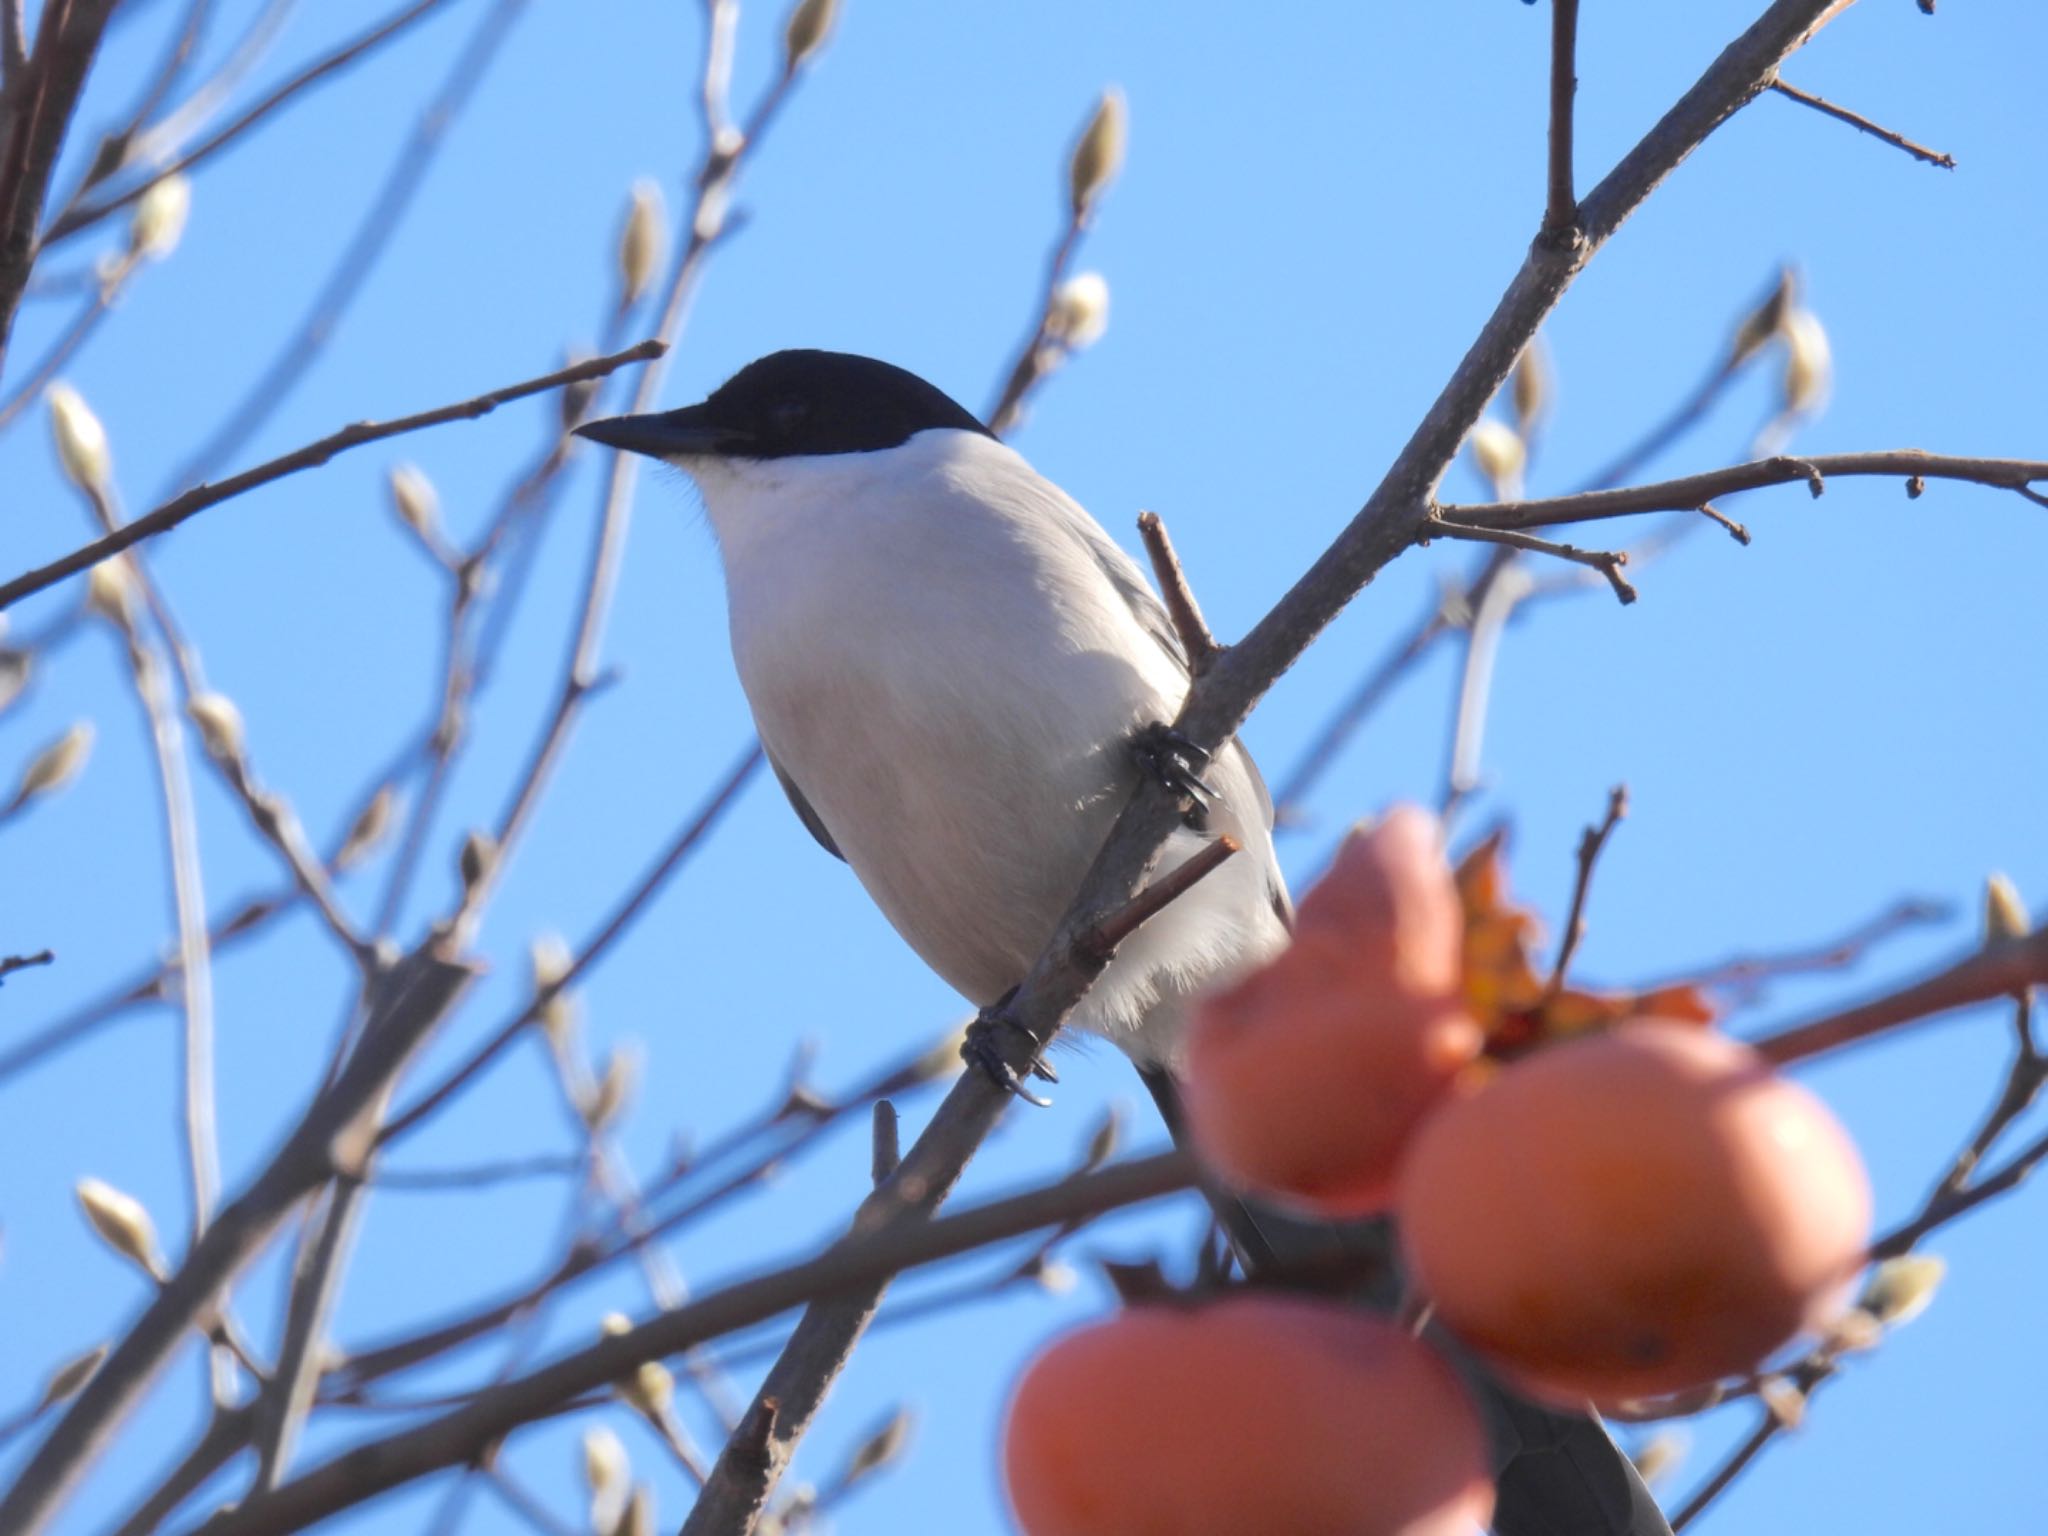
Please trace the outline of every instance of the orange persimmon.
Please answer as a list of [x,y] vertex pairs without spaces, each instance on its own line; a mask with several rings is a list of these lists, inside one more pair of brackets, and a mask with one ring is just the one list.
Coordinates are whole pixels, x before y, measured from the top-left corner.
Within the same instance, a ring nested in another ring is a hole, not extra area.
[[1857,1150],[1824,1105],[1736,1041],[1684,1025],[1644,1022],[1542,1048],[1438,1109],[1418,1132],[1400,1171],[1396,1212],[1409,1270],[1443,1322],[1533,1391],[1554,1400],[1606,1402],[1665,1394],[1754,1368],[1783,1343],[1822,1323],[1862,1261],[1872,1216],[1868,1181]]
[[1353,1216],[1385,1207],[1400,1152],[1415,1126],[1480,1049],[1480,1034],[1462,1006],[1460,976],[1461,916],[1433,817],[1406,807],[1347,840],[1326,876],[1303,898],[1295,941],[1264,967],[1204,1001],[1197,1010],[1185,1057],[1185,1096],[1195,1147],[1231,1183],[1328,1216]]
[[1457,1378],[1433,1351],[1380,1315],[1296,1296],[1242,1294],[1204,1305],[1139,1305],[1056,1341],[1030,1365],[1012,1397],[1004,1430],[1004,1471],[1011,1505],[1026,1536],[1236,1536],[1267,1531],[1299,1536],[1466,1536],[1486,1523],[1493,1505],[1484,1434]]

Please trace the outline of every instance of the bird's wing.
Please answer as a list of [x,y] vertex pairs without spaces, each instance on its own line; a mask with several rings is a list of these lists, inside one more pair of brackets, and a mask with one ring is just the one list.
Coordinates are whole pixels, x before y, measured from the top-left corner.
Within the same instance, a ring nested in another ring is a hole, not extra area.
[[815,810],[791,777],[770,752],[767,760],[791,805],[804,826],[827,852],[844,862],[845,856],[838,847]]
[[[1059,524],[1089,551],[1113,589],[1122,597],[1143,629],[1157,642],[1184,677],[1191,674],[1183,643],[1165,606],[1134,561],[1078,504],[1061,494],[1050,499]],[[1233,740],[1228,749],[1235,754],[1253,788],[1260,815],[1267,829],[1273,828],[1275,817],[1271,795],[1254,760],[1241,741]],[[1282,912],[1283,920],[1291,923],[1291,906]]]

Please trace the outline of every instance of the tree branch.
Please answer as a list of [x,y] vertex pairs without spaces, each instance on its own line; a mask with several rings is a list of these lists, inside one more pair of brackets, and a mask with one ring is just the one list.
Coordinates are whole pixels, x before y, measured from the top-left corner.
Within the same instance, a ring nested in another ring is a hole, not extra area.
[[1146,511],[1139,514],[1138,526],[1167,610],[1187,657],[1191,677],[1199,678],[1210,668],[1221,648],[1207,625],[1189,585],[1162,518],[1156,512]]
[[362,421],[215,484],[196,486],[102,538],[0,586],[0,610],[143,541],[170,530],[201,511],[296,472],[322,465],[339,453],[369,443],[454,421],[478,418],[513,400],[605,375],[625,365],[661,357],[668,349],[662,342],[650,340],[607,357],[593,359],[446,406],[385,422]]
[[1952,155],[1927,148],[1861,115],[1791,85],[1780,78],[1772,78],[1770,88],[1792,100],[1834,118],[1899,149],[1925,163],[1952,170],[1957,167]]
[[1445,504],[1435,508],[1438,515],[1470,527],[1521,530],[1645,513],[1698,511],[1705,503],[1730,494],[1803,481],[1816,498],[1823,493],[1827,478],[1841,476],[1889,476],[1908,481],[1908,495],[1920,494],[1909,482],[1928,479],[1963,481],[2014,491],[2038,502],[2045,498],[2030,489],[2034,481],[2048,480],[2048,461],[1945,456],[1912,449],[1798,457],[1780,456],[1640,486],[1548,498],[1484,504]]
[[1568,242],[1574,237],[1577,221],[1573,160],[1574,102],[1577,82],[1575,61],[1579,0],[1552,0],[1552,25],[1547,198],[1539,239]]
[[564,1402],[626,1377],[641,1363],[679,1353],[721,1335],[762,1322],[815,1298],[848,1294],[901,1272],[1051,1226],[1192,1188],[1196,1175],[1189,1155],[1176,1151],[1123,1163],[909,1227],[888,1223],[840,1240],[813,1258],[723,1288],[508,1382],[437,1419],[342,1453],[273,1492],[256,1495],[200,1525],[203,1536],[278,1536],[432,1472],[467,1462],[517,1428]]

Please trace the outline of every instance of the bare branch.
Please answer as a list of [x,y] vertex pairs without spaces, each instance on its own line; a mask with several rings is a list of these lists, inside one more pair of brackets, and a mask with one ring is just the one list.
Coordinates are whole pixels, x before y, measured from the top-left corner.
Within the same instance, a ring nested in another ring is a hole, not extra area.
[[1568,243],[1575,238],[1578,208],[1574,189],[1573,144],[1578,0],[1552,0],[1552,25],[1547,198],[1539,239]]
[[[75,4],[45,7],[33,54],[21,68],[9,71],[4,106],[8,120],[5,162],[0,168],[0,363],[4,361],[15,315],[39,252],[37,229],[53,171],[85,81],[115,6],[115,0],[78,0]],[[11,0],[3,8],[12,13]]]
[[48,965],[54,962],[55,956],[53,951],[47,948],[34,953],[0,956],[0,980],[20,970]]
[[1585,933],[1584,914],[1593,872],[1604,846],[1618,824],[1627,815],[1628,795],[1626,786],[1618,784],[1611,789],[1605,814],[1601,822],[1583,830],[1577,853],[1577,871],[1562,941],[1546,989],[1546,998],[1554,1000],[1562,990],[1572,959]]
[[1221,648],[1206,624],[1160,515],[1146,510],[1139,515],[1138,526],[1165,604],[1187,656],[1191,677],[1198,678],[1208,670]]
[[200,1529],[207,1536],[278,1536],[434,1471],[468,1462],[513,1430],[582,1394],[607,1387],[646,1361],[671,1355],[812,1301],[871,1287],[885,1277],[1087,1215],[1148,1201],[1192,1187],[1196,1169],[1187,1154],[1175,1151],[1111,1166],[911,1227],[893,1223],[839,1241],[812,1258],[727,1286],[508,1382],[437,1419],[342,1453],[273,1492],[256,1495],[208,1520]]
[[1511,530],[1471,526],[1438,514],[1426,519],[1416,537],[1420,544],[1439,537],[1501,545],[1558,558],[1597,570],[1608,580],[1620,602],[1625,605],[1635,602],[1639,594],[1620,572],[1628,559],[1626,552],[1586,550]]
[[1834,118],[1899,149],[1925,163],[1953,170],[1957,165],[1952,155],[1927,148],[1861,115],[1791,85],[1779,77],[1770,81],[1770,88],[1792,100]]
[[1750,1042],[1764,1059],[1780,1066],[1859,1042],[1900,1025],[2007,995],[2024,993],[2030,987],[2048,984],[2048,925],[2028,935],[1984,947],[1938,973],[1891,994],[1799,1026],[1768,1033]]
[[2018,492],[2032,500],[2044,500],[2030,485],[2048,478],[2048,461],[1952,457],[1912,449],[1801,457],[1775,457],[1642,486],[1588,492],[1554,498],[1485,504],[1445,504],[1436,509],[1439,515],[1470,527],[1520,530],[1652,512],[1696,512],[1707,502],[1733,493],[1804,481],[1816,497],[1824,491],[1826,478],[1840,476],[1876,476],[1964,481]]
[[105,537],[0,586],[0,609],[180,524],[201,511],[296,472],[322,465],[337,454],[369,443],[454,421],[478,418],[511,401],[607,374],[626,365],[658,358],[668,350],[663,343],[651,339],[618,353],[581,363],[442,407],[385,422],[362,421],[220,482],[192,488]]

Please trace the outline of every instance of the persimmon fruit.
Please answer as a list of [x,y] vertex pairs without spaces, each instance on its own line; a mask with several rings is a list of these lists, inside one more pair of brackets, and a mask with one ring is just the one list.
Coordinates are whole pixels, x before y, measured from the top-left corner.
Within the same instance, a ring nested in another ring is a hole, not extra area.
[[1433,818],[1412,809],[1398,809],[1374,827],[1348,838],[1329,871],[1302,901],[1295,941],[1264,967],[1204,1000],[1195,1013],[1184,1061],[1184,1095],[1196,1149],[1229,1183],[1326,1216],[1348,1218],[1384,1208],[1391,1198],[1394,1172],[1406,1139],[1482,1046],[1481,1034],[1463,1007],[1460,976],[1462,917]]
[[1670,1393],[1754,1368],[1786,1341],[1823,1323],[1864,1258],[1872,1213],[1868,1180],[1854,1144],[1820,1101],[1736,1041],[1692,1027],[1646,1021],[1542,1049],[1440,1107],[1418,1131],[1400,1171],[1396,1215],[1409,1271],[1444,1323],[1534,1393],[1556,1401],[1605,1403]]
[[1026,1536],[1237,1536],[1270,1530],[1296,1536],[1466,1536],[1485,1525],[1493,1507],[1483,1430],[1454,1373],[1430,1348],[1377,1314],[1298,1296],[1243,1294],[1200,1305],[1139,1305],[1059,1339],[1029,1366],[1013,1395],[1004,1430],[1004,1472],[1012,1509]]

